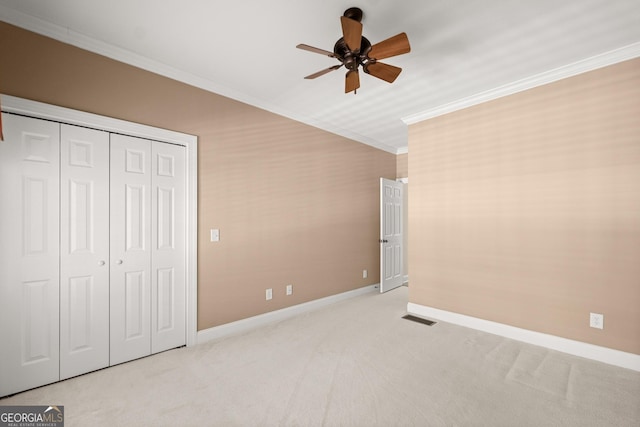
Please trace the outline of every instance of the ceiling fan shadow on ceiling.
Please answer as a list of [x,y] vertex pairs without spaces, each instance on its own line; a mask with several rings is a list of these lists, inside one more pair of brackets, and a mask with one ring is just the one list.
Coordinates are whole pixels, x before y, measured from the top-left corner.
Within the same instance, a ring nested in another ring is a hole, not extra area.
[[341,63],[309,75],[304,79],[313,79],[345,66],[347,70],[345,81],[345,93],[354,92],[360,87],[359,69],[361,65],[364,72],[390,83],[394,82],[403,69],[377,61],[410,52],[410,45],[407,35],[403,32],[373,45],[362,34],[363,26],[361,22],[363,15],[363,11],[355,6],[346,10],[341,18],[340,16],[343,35],[335,44],[332,52],[303,44],[298,44],[296,48],[325,55],[329,57],[338,59]]

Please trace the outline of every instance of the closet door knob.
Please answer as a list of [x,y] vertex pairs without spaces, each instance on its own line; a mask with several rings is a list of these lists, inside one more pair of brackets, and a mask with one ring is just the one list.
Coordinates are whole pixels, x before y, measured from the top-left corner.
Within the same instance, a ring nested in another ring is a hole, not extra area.
[[119,259],[116,263],[119,265],[123,263],[123,260]]
[[105,261],[104,260],[100,260],[98,263],[99,266],[103,266],[105,265]]

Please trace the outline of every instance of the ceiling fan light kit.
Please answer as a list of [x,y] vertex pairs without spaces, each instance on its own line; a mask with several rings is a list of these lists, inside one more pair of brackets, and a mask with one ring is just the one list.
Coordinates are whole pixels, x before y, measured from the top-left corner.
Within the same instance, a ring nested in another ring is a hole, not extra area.
[[340,18],[343,36],[335,44],[332,52],[304,44],[298,44],[297,48],[324,55],[337,59],[342,63],[309,75],[304,79],[314,79],[344,66],[347,70],[345,78],[345,93],[354,92],[360,87],[359,69],[361,66],[364,72],[378,78],[391,83],[396,79],[402,70],[401,68],[379,62],[378,60],[410,52],[410,45],[406,33],[401,33],[373,45],[362,34],[363,26],[361,22],[363,15],[363,11],[355,6],[346,10]]

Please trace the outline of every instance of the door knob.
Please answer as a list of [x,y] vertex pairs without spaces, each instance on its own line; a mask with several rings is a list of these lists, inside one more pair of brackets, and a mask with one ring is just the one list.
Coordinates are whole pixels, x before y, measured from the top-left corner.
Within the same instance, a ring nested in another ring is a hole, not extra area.
[[119,259],[116,263],[119,265],[123,263],[123,260]]
[[104,260],[100,260],[98,263],[99,266],[103,266],[105,265],[105,261]]

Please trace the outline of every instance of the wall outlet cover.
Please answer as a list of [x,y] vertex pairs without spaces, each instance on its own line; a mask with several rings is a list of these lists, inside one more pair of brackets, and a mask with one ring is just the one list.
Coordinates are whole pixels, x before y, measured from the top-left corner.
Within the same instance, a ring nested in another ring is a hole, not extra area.
[[603,314],[595,313],[590,313],[590,327],[599,329],[603,329],[604,325],[604,316]]

